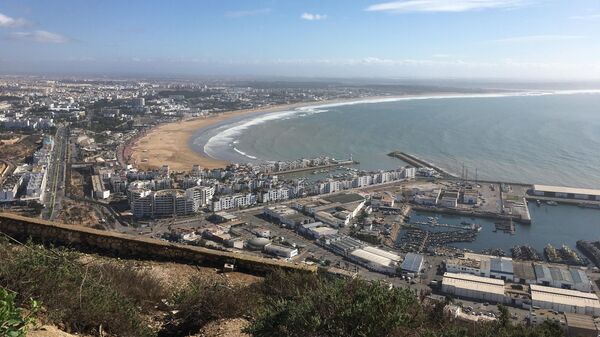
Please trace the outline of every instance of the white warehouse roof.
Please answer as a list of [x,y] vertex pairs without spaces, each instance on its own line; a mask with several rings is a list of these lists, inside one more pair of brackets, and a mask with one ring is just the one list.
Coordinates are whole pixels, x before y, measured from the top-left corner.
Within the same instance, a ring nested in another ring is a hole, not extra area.
[[401,261],[401,257],[399,255],[395,254],[392,252],[384,250],[371,246],[367,246],[362,249],[364,250],[373,254],[374,254],[385,257],[391,260],[396,262],[400,262]]
[[537,285],[531,285],[531,292],[532,300],[550,303],[562,304],[571,306],[588,307],[598,309],[600,310],[600,302],[597,295],[593,293],[589,293],[573,290],[549,287]]
[[596,189],[576,188],[557,186],[542,185],[535,184],[533,187],[534,191],[546,192],[561,193],[570,194],[589,195],[600,196],[600,190]]
[[351,255],[360,259],[386,267],[390,267],[394,265],[394,261],[390,259],[383,256],[372,253],[362,249],[355,249],[351,254]]
[[501,295],[504,295],[505,289],[504,281],[500,279],[495,279],[467,274],[461,274],[445,272],[443,279],[442,284],[445,285],[463,289],[475,289],[480,292],[484,292]]

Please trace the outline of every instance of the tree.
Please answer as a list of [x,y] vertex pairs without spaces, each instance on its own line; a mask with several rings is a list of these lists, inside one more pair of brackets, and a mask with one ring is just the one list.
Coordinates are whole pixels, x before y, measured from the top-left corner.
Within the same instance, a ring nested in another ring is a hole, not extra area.
[[498,322],[501,327],[506,327],[509,325],[510,321],[510,315],[507,307],[499,303],[497,307],[500,313],[500,317],[498,318]]

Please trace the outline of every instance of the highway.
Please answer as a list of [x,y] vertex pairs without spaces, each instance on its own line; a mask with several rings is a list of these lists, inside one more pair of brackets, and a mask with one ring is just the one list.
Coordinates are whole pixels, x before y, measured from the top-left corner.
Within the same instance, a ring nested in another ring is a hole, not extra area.
[[48,168],[46,190],[44,195],[43,202],[45,207],[42,212],[41,215],[43,219],[54,220],[57,216],[62,206],[62,201],[64,197],[65,180],[67,160],[67,155],[68,129],[64,126],[59,126],[54,137],[54,146]]

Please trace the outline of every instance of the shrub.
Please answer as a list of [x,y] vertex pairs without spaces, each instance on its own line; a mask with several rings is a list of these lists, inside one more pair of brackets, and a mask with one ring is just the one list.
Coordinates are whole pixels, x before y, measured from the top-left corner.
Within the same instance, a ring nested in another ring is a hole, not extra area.
[[26,334],[28,329],[34,322],[34,316],[39,308],[39,304],[35,301],[31,300],[29,313],[25,314],[23,309],[16,306],[15,301],[16,294],[9,291],[2,287],[0,287],[0,336],[17,337],[24,337]]
[[158,281],[153,288],[147,285],[151,283],[141,273],[124,266],[111,266],[100,263],[81,264],[81,254],[65,249],[49,249],[31,244],[16,248],[4,243],[0,243],[0,283],[18,293],[17,300],[23,301],[29,298],[36,298],[42,301],[47,312],[47,319],[56,325],[63,326],[68,330],[82,332],[96,332],[102,329],[109,333],[124,336],[147,336],[153,333],[143,324],[141,306],[146,303],[145,297],[152,298],[152,293],[143,291],[140,286],[147,286],[151,292],[158,287]]

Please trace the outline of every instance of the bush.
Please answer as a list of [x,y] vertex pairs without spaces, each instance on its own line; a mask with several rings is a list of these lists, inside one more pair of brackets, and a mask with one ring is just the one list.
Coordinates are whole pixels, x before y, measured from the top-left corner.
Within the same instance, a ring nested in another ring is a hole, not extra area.
[[16,294],[11,292],[0,286],[0,336],[17,337],[23,337],[25,336],[30,325],[34,324],[34,316],[39,308],[39,304],[35,301],[31,300],[29,313],[25,314],[23,309],[16,306],[15,301]]
[[397,289],[390,290],[386,287],[377,283],[370,283],[358,280],[347,281],[319,279],[314,286],[307,288],[302,285],[288,283],[284,284],[292,289],[305,288],[300,291],[274,295],[266,294],[267,301],[248,330],[252,335],[261,337],[276,336],[385,336],[400,327],[412,328],[422,315],[421,308],[414,295],[407,290]]
[[255,286],[228,285],[223,282],[217,282],[194,276],[190,281],[188,285],[174,295],[173,304],[175,314],[171,315],[159,335],[163,337],[174,336],[186,336],[196,332],[206,324],[214,320],[244,317],[255,311],[259,304],[259,293]]
[[1,242],[0,247],[0,283],[18,293],[17,300],[24,301],[29,298],[36,298],[41,300],[47,312],[47,320],[70,331],[94,333],[102,329],[109,333],[124,336],[146,336],[153,334],[143,323],[141,307],[161,293],[159,283],[125,265],[119,266],[92,263],[84,264],[80,262],[81,254],[65,249],[49,249],[31,244],[16,248]]

